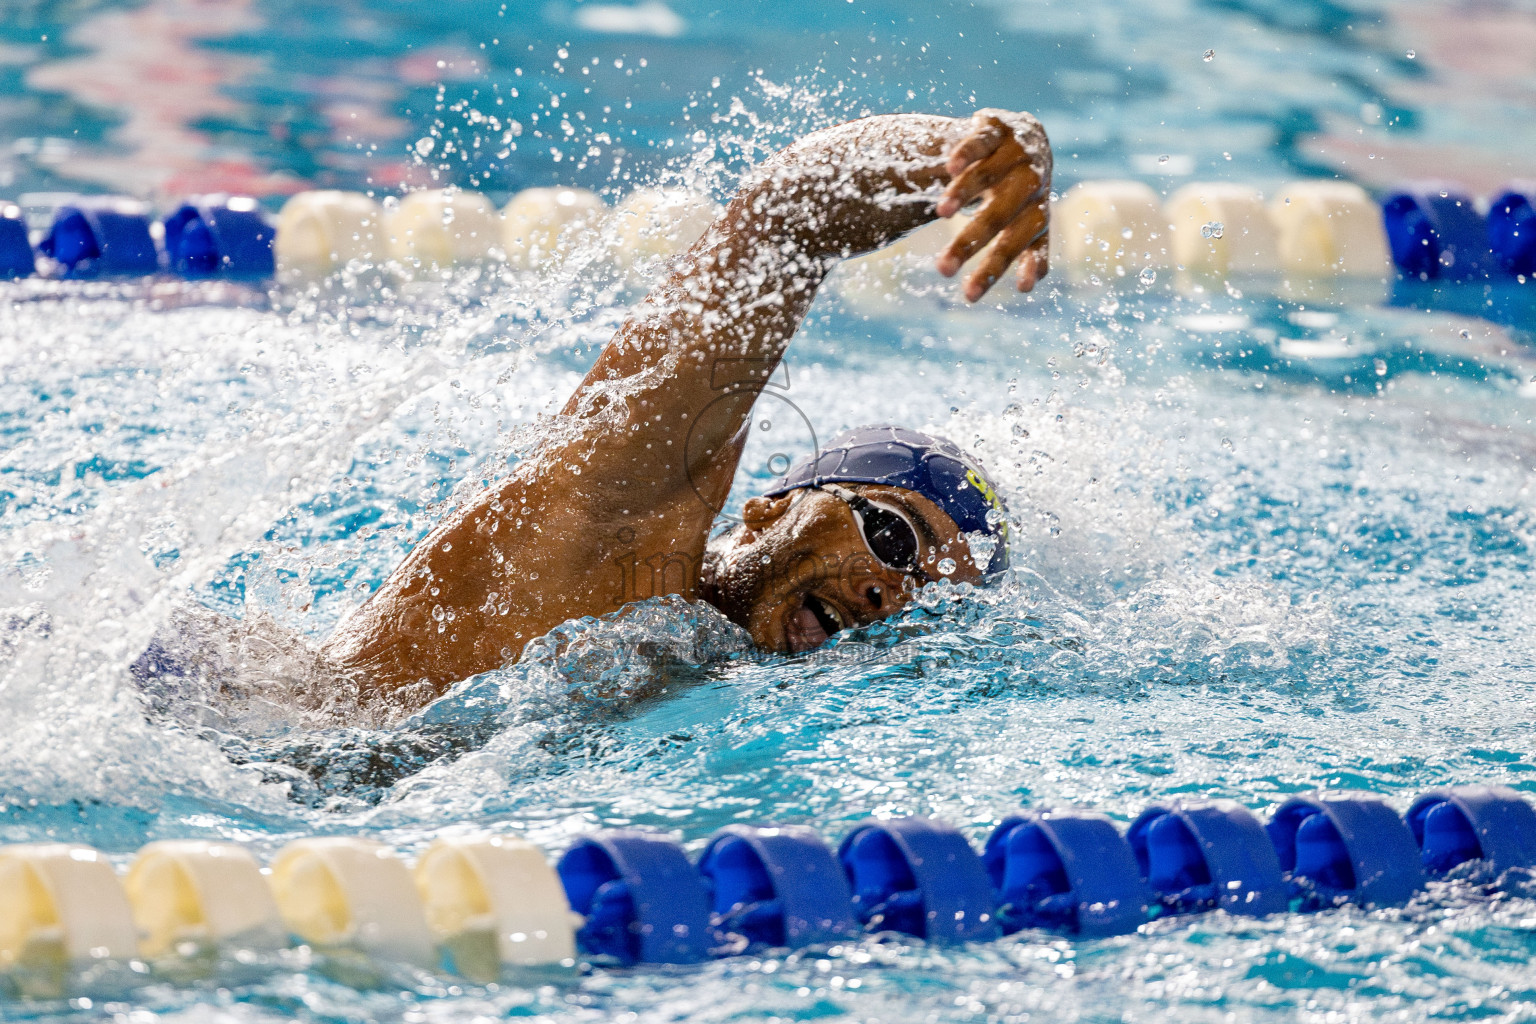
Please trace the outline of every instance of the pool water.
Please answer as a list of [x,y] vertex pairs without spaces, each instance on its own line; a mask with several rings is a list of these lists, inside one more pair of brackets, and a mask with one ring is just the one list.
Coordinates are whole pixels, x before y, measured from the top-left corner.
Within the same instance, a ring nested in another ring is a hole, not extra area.
[[[1434,784],[1485,781],[1534,792],[1536,348],[1518,287],[1507,286],[1492,320],[1469,292],[1397,289],[1396,300],[1283,301],[1261,286],[1187,297],[1167,274],[1106,290],[1062,285],[965,309],[932,277],[876,303],[842,271],[813,308],[739,475],[736,506],[771,474],[761,457],[805,419],[819,436],[880,419],[933,429],[978,452],[998,477],[1016,523],[1013,571],[987,591],[932,587],[908,613],[800,658],[762,656],[711,610],[660,600],[559,629],[515,665],[472,679],[407,722],[335,726],[285,701],[314,677],[310,651],[456,500],[504,473],[539,436],[638,292],[583,257],[536,275],[472,271],[404,285],[368,271],[345,289],[262,291],[227,285],[11,283],[0,299],[0,714],[0,841],[85,841],[124,862],[148,840],[230,838],[265,859],[295,836],[357,832],[415,854],[437,836],[511,830],[555,853],[580,833],[615,824],[667,828],[694,848],[732,821],[808,823],[835,840],[868,815],[935,814],[979,841],[1021,803],[1082,804],[1127,821],[1156,798],[1229,796],[1260,812],[1315,787],[1369,789],[1399,806]],[[684,180],[722,195],[742,166],[801,131],[866,110],[1023,106],[1040,112],[1058,148],[1058,182],[1131,175],[1163,189],[1204,177],[1255,183],[1336,171],[1371,185],[1428,164],[1483,192],[1531,165],[1529,72],[1508,67],[1500,41],[1536,31],[1536,14],[1453,4],[1059,3],[1036,5],[568,5],[214,4],[200,22],[172,1],[23,10],[1,27],[7,133],[0,184],[36,208],[61,187],[157,191],[230,181],[390,188],[450,181],[494,194],[560,180],[620,196],[643,180]],[[230,956],[202,978],[104,970],[67,1003],[0,1002],[4,1019],[229,1021],[644,1020],[1528,1020],[1536,1018],[1536,890],[1492,892],[1463,875],[1403,908],[1240,920],[1217,914],[1161,920],[1126,938],[1078,941],[1037,931],[962,949],[870,940],[802,954],[745,955],[696,967],[513,974],[491,988],[401,969],[363,986],[306,952]],[[104,103],[92,83],[131,73],[148,54],[181,53],[203,86]],[[515,151],[474,112],[522,124]],[[181,132],[161,153],[137,130]],[[198,672],[171,674],[146,649]]]

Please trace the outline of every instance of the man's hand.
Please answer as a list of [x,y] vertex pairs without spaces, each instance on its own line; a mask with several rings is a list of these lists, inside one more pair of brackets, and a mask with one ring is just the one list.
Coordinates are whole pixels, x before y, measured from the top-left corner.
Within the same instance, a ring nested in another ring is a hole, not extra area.
[[950,149],[945,168],[951,179],[936,208],[937,216],[949,218],[979,198],[981,205],[936,262],[941,274],[953,277],[965,262],[985,248],[982,257],[963,282],[967,300],[977,302],[1015,259],[1018,291],[1030,291],[1048,272],[1048,214],[1052,161],[1050,148],[1041,124],[1029,115],[983,109],[972,116],[972,131]]

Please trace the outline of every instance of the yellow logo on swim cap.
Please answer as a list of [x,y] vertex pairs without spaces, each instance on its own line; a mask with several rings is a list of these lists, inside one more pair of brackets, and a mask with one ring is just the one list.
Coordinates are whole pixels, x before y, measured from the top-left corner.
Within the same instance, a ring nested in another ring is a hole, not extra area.
[[[965,471],[965,477],[968,482],[979,491],[991,507],[998,512],[1000,517],[1006,517],[1006,510],[1002,500],[988,481],[972,468],[967,467]],[[998,533],[1006,538],[1008,531],[1008,523],[1006,518],[1000,518],[997,528]]]

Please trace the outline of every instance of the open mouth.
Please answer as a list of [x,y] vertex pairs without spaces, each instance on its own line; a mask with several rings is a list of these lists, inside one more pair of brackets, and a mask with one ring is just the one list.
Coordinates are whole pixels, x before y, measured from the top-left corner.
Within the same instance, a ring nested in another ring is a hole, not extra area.
[[848,626],[842,614],[836,607],[814,594],[806,594],[801,605],[790,614],[786,630],[790,650],[796,653],[816,648],[825,642],[834,634]]

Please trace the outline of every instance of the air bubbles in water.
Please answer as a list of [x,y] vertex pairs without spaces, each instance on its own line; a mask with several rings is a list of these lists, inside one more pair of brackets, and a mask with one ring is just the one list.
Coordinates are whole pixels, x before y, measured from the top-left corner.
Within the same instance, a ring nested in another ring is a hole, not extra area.
[[1157,278],[1157,274],[1155,270],[1150,267],[1143,268],[1138,276],[1138,278],[1143,287],[1149,287],[1154,284]]
[[1411,60],[1416,58],[1417,55],[1415,50],[1410,49],[1406,53],[1406,57]]
[[951,575],[955,572],[957,565],[954,559],[946,557],[939,561],[937,567],[940,574],[947,577]]
[[1203,61],[1210,62],[1214,59],[1215,53],[1214,49],[1206,49],[1202,55]]
[[1208,239],[1219,239],[1223,237],[1224,229],[1223,223],[1218,221],[1214,221],[1204,224],[1201,228],[1201,236]]

